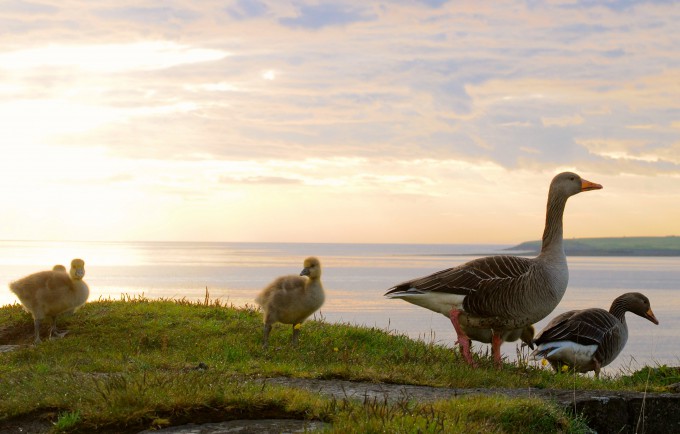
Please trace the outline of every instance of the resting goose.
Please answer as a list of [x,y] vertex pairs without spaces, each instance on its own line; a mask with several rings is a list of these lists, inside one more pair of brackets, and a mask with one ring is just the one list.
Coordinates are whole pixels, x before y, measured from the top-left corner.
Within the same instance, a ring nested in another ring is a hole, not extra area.
[[598,308],[592,308],[565,312],[552,319],[533,341],[538,346],[531,356],[535,359],[546,358],[557,372],[565,365],[573,368],[578,372],[584,373],[592,370],[598,378],[600,369],[613,361],[623,349],[629,335],[624,313],[630,312],[647,319],[655,324],[659,324],[650,306],[649,298],[640,293],[632,292],[623,294],[615,299],[608,311]]
[[320,279],[321,275],[321,263],[316,257],[309,257],[304,260],[304,267],[299,276],[291,275],[279,277],[262,290],[255,300],[257,304],[261,306],[264,312],[264,341],[263,346],[267,349],[269,336],[273,324],[277,322],[293,325],[292,343],[297,345],[300,324],[322,306],[325,299],[324,290]]
[[56,265],[52,270],[35,273],[9,284],[11,291],[15,293],[26,311],[34,317],[35,343],[41,342],[40,335],[40,326],[43,319],[48,318],[50,322],[49,337],[55,334],[61,337],[66,333],[57,330],[56,320],[59,315],[66,313],[72,313],[85,303],[89,295],[89,286],[82,280],[85,274],[84,263],[83,259],[74,259],[71,263],[71,267],[69,273],[62,271]]
[[511,330],[521,329],[537,322],[549,315],[563,297],[568,283],[568,268],[563,246],[563,215],[567,199],[577,193],[602,188],[602,186],[582,179],[576,173],[564,172],[554,177],[549,188],[545,226],[542,241],[542,250],[536,258],[528,258],[505,255],[479,258],[458,266],[437,272],[433,274],[401,283],[389,289],[385,295],[389,298],[398,298],[442,314],[450,318],[457,335],[463,356],[468,364],[474,365],[470,350],[470,343],[463,327],[473,327],[492,330],[492,352],[497,366],[502,366],[500,349],[503,334]]

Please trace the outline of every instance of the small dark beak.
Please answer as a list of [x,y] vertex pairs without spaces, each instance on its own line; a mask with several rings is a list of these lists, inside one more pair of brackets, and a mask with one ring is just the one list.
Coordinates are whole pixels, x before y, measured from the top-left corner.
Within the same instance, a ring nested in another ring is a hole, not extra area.
[[582,179],[581,190],[581,192],[599,189],[603,189],[602,185],[588,181],[584,179]]
[[526,342],[524,340],[521,346],[523,347],[526,346],[533,350],[535,349],[533,342]]
[[655,316],[651,308],[645,313],[644,317],[658,326],[659,322]]
[[306,267],[300,272],[300,276],[309,276],[310,272],[310,271],[308,267]]

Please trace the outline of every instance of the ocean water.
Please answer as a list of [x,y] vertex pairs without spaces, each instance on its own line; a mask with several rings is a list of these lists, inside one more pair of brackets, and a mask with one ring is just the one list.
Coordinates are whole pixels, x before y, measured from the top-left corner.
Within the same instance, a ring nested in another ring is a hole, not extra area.
[[[0,301],[0,305],[16,303],[16,299],[5,284],[32,272],[48,269],[58,263],[68,266],[72,258],[79,257],[86,261],[86,279],[91,289],[90,300],[141,294],[149,298],[203,299],[207,288],[211,297],[239,306],[251,304],[259,290],[281,274],[299,274],[305,257],[313,255],[320,257],[324,268],[322,279],[327,293],[326,302],[319,313],[326,321],[355,324],[391,330],[430,342],[452,346],[455,334],[448,318],[400,300],[387,300],[382,295],[394,284],[459,264],[480,256],[502,252],[507,245],[330,244],[274,243],[104,242],[62,242],[0,241]],[[614,373],[647,365],[665,364],[680,366],[680,257],[569,257],[570,283],[562,302],[550,316],[536,325],[538,331],[554,316],[567,310],[594,307],[608,308],[614,298],[624,292],[637,291],[648,295],[660,326],[632,314],[627,314],[630,338],[623,352],[605,371]],[[515,359],[516,343],[505,343],[502,350],[509,359]]]

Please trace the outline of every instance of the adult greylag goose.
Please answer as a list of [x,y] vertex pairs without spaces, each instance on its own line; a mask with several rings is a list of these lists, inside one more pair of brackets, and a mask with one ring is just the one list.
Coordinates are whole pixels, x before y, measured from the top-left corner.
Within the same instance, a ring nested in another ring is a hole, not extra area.
[[540,254],[534,258],[503,255],[479,258],[455,267],[440,271],[430,275],[401,283],[389,289],[385,295],[389,298],[399,298],[449,317],[457,334],[457,342],[467,363],[473,365],[469,339],[462,327],[472,327],[492,330],[492,352],[497,366],[502,366],[500,349],[503,334],[511,330],[522,329],[541,320],[551,313],[563,297],[568,283],[568,268],[563,246],[563,215],[567,199],[577,193],[603,188],[598,184],[590,182],[571,172],[564,172],[555,176],[551,182],[548,195],[546,219]]
[[659,324],[650,306],[649,298],[640,293],[632,292],[623,294],[615,299],[608,311],[598,308],[592,308],[565,312],[552,319],[533,341],[538,346],[531,356],[535,359],[546,358],[557,372],[565,365],[583,373],[593,370],[598,378],[600,369],[609,364],[619,355],[627,342],[628,330],[624,313],[630,312],[647,319],[655,324]]
[[89,286],[82,280],[85,274],[84,263],[83,259],[73,259],[69,273],[62,271],[56,265],[53,270],[35,273],[13,282],[9,286],[11,291],[17,295],[24,309],[34,317],[35,343],[41,342],[40,335],[40,326],[42,321],[47,318],[50,322],[49,337],[56,333],[61,338],[67,331],[58,331],[56,323],[57,317],[65,313],[72,313],[85,303],[89,295]]
[[267,349],[269,336],[274,323],[278,322],[293,325],[292,343],[297,344],[301,323],[320,308],[323,304],[325,299],[324,290],[321,281],[321,263],[316,257],[309,257],[304,260],[303,269],[299,276],[291,275],[279,277],[262,290],[255,300],[262,308],[264,313],[263,319],[264,323],[264,341],[263,346]]

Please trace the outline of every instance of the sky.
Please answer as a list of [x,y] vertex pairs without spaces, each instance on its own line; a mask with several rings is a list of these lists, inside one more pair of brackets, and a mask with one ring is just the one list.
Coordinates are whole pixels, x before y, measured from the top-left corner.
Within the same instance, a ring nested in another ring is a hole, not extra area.
[[343,1],[281,0],[0,1],[0,189],[1,193],[0,240],[105,240],[432,243],[514,243],[541,238],[549,182],[559,171],[570,170],[605,187],[570,198],[565,215],[565,237],[648,236],[680,235],[680,3],[669,1],[449,1],[439,0]]

